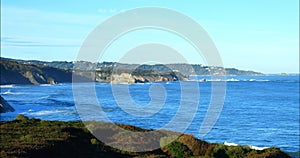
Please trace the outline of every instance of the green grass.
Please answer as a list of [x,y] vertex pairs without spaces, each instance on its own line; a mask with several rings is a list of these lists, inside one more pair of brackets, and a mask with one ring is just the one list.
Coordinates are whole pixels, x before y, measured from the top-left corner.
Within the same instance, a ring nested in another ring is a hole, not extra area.
[[[161,157],[172,157],[176,158],[189,157],[228,157],[232,158],[239,157],[290,157],[278,148],[271,148],[260,151],[253,150],[246,146],[227,146],[220,144],[214,144],[199,140],[191,135],[181,134],[168,131],[157,131],[154,135],[155,137],[148,137],[144,139],[140,139],[140,133],[134,133],[128,136],[123,132],[116,132],[116,126],[110,123],[99,122],[93,121],[88,123],[88,128],[95,132],[100,132],[107,136],[107,140],[110,144],[115,145],[124,146],[128,143],[133,144],[132,148],[137,147],[147,149],[157,140],[159,140],[156,145],[161,146],[161,148],[147,152],[128,152],[119,150],[106,145],[95,138],[85,126],[82,122],[78,121],[71,122],[51,121],[47,121],[36,119],[30,119],[20,114],[16,119],[12,121],[0,122],[0,150],[1,148],[0,157],[44,157],[100,157],[146,157],[150,158]],[[117,126],[129,131],[148,132],[154,130],[148,130],[128,125],[121,124]],[[174,136],[179,136],[174,142]]]

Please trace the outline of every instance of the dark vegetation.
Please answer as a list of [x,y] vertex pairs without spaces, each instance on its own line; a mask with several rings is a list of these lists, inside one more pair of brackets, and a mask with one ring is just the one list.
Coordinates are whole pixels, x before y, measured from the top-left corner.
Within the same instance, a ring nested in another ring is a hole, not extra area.
[[[73,122],[49,121],[45,121],[37,119],[30,119],[22,115],[18,115],[14,121],[0,122],[0,145],[1,153],[0,157],[69,157],[147,157],[151,158],[158,157],[175,157],[179,158],[186,157],[201,157],[205,158],[214,157],[237,157],[269,157],[267,158],[277,157],[284,158],[289,156],[277,148],[271,148],[259,151],[251,149],[246,146],[227,146],[220,144],[214,144],[199,140],[190,135],[180,134],[178,138],[170,144],[166,144],[169,135],[172,134],[178,135],[178,133],[167,131],[158,131],[157,136],[161,137],[160,142],[161,148],[153,151],[145,152],[127,152],[116,149],[106,145],[99,141],[84,127],[83,123],[79,121]],[[93,132],[102,132],[112,143],[116,143],[121,146],[125,146],[125,143],[134,143],[138,144],[142,143],[147,145],[151,143],[151,139],[147,140],[143,140],[135,139],[134,136],[126,137],[119,139],[115,139],[116,136],[122,136],[122,133],[115,133],[115,127],[111,123],[93,122]],[[126,130],[144,132],[148,130],[128,125],[118,125]]]

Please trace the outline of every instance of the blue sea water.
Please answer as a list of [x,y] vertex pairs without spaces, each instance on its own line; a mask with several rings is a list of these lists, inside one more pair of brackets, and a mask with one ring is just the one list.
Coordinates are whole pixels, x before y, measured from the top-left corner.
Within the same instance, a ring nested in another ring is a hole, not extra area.
[[[293,76],[227,76],[227,87],[224,105],[219,117],[215,125],[209,133],[203,137],[199,136],[199,130],[209,105],[211,97],[211,84],[219,81],[214,81],[205,76],[208,82],[197,82],[200,89],[200,103],[196,101],[198,94],[192,92],[186,91],[188,97],[181,103],[181,82],[170,82],[143,84],[121,85],[113,85],[116,86],[128,86],[128,91],[132,98],[128,100],[122,98],[123,92],[118,93],[119,97],[116,97],[112,91],[112,85],[105,83],[96,83],[95,86],[96,95],[98,99],[98,106],[102,106],[103,114],[113,122],[135,125],[143,128],[154,129],[164,128],[179,111],[180,103],[185,104],[198,104],[198,108],[195,112],[188,108],[190,106],[184,106],[182,119],[174,124],[172,130],[176,130],[176,127],[187,126],[186,132],[209,142],[222,143],[227,142],[245,145],[249,145],[261,147],[269,147],[273,146],[278,147],[285,151],[292,152],[300,151],[299,145],[299,75]],[[10,120],[14,119],[20,113],[32,118],[38,118],[48,120],[55,120],[68,121],[81,119],[76,110],[71,82],[54,85],[1,85],[1,95],[14,107],[16,111],[1,114],[1,121]],[[145,117],[132,115],[120,107],[118,103],[122,102],[123,105],[130,105],[135,103],[139,106],[147,108],[152,98],[160,98],[163,102],[162,107],[152,115],[146,115],[147,110],[139,112],[145,112]],[[149,95],[149,91],[158,84],[163,93]],[[89,97],[90,89],[85,89],[84,93],[83,102],[90,102]],[[184,82],[185,89],[193,89],[196,82]],[[103,121],[104,117],[100,115],[98,116],[90,115],[89,119],[93,119]],[[192,122],[186,121],[185,118],[190,116],[194,113]],[[196,79],[204,78],[198,76]],[[121,97],[118,102],[115,100]],[[83,88],[86,83],[82,83]],[[163,99],[163,94],[167,95]]]

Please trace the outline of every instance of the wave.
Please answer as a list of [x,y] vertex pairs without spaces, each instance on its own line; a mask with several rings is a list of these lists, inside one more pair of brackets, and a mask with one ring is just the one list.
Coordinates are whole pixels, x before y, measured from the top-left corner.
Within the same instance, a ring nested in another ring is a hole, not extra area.
[[229,146],[238,146],[238,144],[234,143],[229,143],[225,141],[224,144],[224,145]]
[[41,84],[38,86],[53,86],[53,84]]
[[38,86],[62,86],[67,84],[65,83],[59,83],[55,84],[41,84]]
[[[263,150],[268,148],[270,147],[261,147],[248,145],[251,149],[258,150]],[[224,144],[224,145],[229,146],[238,146],[239,144],[234,143],[230,143],[225,141]]]
[[[208,79],[205,81],[210,82],[226,82],[224,81],[229,82],[237,82],[242,81],[234,78],[231,78],[229,79],[224,80],[220,79]],[[198,80],[201,82],[204,82],[200,80]]]
[[256,150],[263,150],[268,148],[270,147],[261,147],[253,146],[249,145],[250,148]]
[[241,80],[239,80],[234,78],[231,78],[226,80],[228,82],[237,82]]
[[254,78],[256,77],[250,78],[246,78],[237,76],[233,77],[230,77],[226,76],[229,78],[223,77],[218,78],[210,77],[202,77],[195,79],[191,79],[188,81],[201,82],[234,82],[282,82],[287,83],[285,82],[294,83],[299,83],[299,79],[290,78],[286,79],[274,78]]
[[24,112],[20,114],[32,115],[36,116],[49,115],[60,113],[63,113],[67,111],[65,110],[45,110],[34,112],[32,112],[34,111],[30,109],[30,110],[27,111],[29,112]]
[[[241,80],[234,78],[230,78],[225,80],[221,79],[207,79],[206,82],[270,82],[270,80],[258,79],[241,79]],[[202,79],[200,80],[190,80],[192,81],[203,82]]]
[[15,95],[24,94],[26,93],[18,92],[11,92],[11,90],[7,90],[7,91],[0,94],[5,95]]
[[47,96],[43,96],[38,99],[42,99],[40,100],[44,99],[47,99],[51,97],[51,95],[45,95]]
[[11,88],[15,86],[12,84],[10,85],[0,85],[0,88]]
[[2,94],[6,95],[11,94],[13,93],[9,90],[0,94],[4,95]]
[[258,79],[259,80],[255,79],[248,79],[250,80],[246,80],[244,81],[255,82],[269,82],[271,80]]

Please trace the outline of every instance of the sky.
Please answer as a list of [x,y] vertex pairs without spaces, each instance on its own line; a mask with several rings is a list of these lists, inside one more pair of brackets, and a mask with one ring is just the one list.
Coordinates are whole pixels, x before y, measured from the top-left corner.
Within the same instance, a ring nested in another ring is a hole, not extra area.
[[[1,57],[30,60],[58,61],[75,61],[79,51],[83,43],[92,31],[108,19],[127,10],[143,7],[159,7],[171,9],[187,16],[200,24],[210,37],[218,50],[223,63],[224,67],[258,71],[265,73],[299,73],[299,0],[290,0],[286,1],[278,0],[266,0],[262,1],[256,0],[243,1],[189,0],[185,1],[173,0],[117,0],[113,1],[95,0],[86,1],[72,0],[46,0],[42,1],[38,0],[1,0]],[[140,30],[130,31],[117,38],[102,52],[104,54],[96,60],[103,61],[120,61],[128,57],[126,53],[131,51],[141,49],[134,49],[142,45],[154,43],[165,45],[177,51],[189,63],[207,65],[206,59],[184,38],[173,32],[157,29],[145,28]],[[172,58],[166,58],[170,55],[161,56],[144,51],[150,55],[167,59],[162,62],[180,62]],[[98,40],[102,40],[100,36]]]

